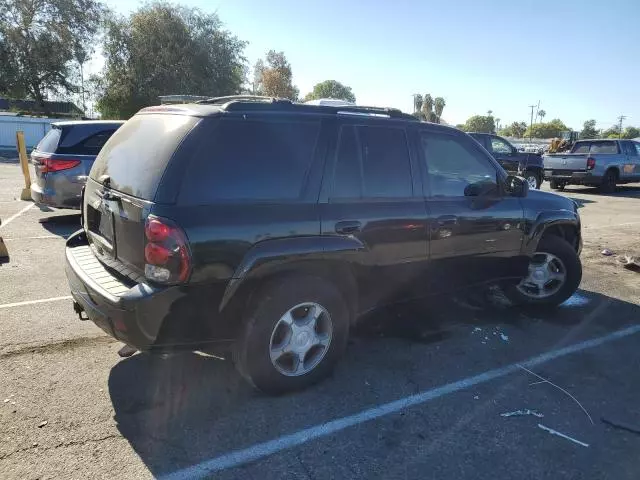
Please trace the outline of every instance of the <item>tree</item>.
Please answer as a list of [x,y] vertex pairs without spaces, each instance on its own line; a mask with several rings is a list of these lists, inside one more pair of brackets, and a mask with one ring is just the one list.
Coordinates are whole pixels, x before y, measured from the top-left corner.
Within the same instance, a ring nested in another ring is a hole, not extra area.
[[103,48],[105,59],[105,66],[102,73],[101,90],[98,94],[97,108],[105,118],[127,118],[145,106],[157,104],[159,96],[170,94],[187,94],[213,97],[241,93],[245,75],[245,60],[243,53],[246,42],[241,41],[224,29],[216,14],[205,13],[197,9],[158,2],[147,4],[127,17],[112,17],[108,19]]
[[539,118],[541,123],[546,114],[545,110],[539,110],[538,113]]
[[305,101],[317,99],[328,98],[348,101],[354,103],[356,102],[356,98],[352,91],[351,87],[346,86],[335,80],[327,80],[317,84],[313,87],[313,91],[306,95]]
[[435,115],[435,119],[436,123],[440,123],[443,110],[446,104],[444,98],[440,97],[436,97],[434,101]]
[[608,129],[604,130],[600,132],[600,137],[603,138],[619,138],[620,136],[620,129],[618,125],[614,125]]
[[414,99],[414,116],[417,112],[421,112],[422,107],[423,103],[424,100],[422,95],[420,94],[415,94],[413,95]]
[[500,132],[501,135],[511,137],[522,138],[527,128],[526,122],[513,122],[513,123],[502,129]]
[[456,124],[455,127],[456,128],[460,130],[465,131],[465,124]]
[[624,129],[622,137],[626,139],[631,139],[635,138],[640,137],[640,130],[636,127],[629,126]]
[[562,132],[568,130],[568,128],[560,119],[554,119],[549,122],[545,123],[538,123],[534,124],[527,129],[524,135],[525,137],[540,138],[551,138],[560,137]]
[[288,98],[292,100],[297,100],[299,91],[292,83],[292,69],[283,52],[277,52],[271,49],[267,54],[265,63],[259,59],[254,68],[255,90],[257,94],[281,98]]
[[583,127],[579,135],[581,139],[588,139],[597,138],[599,133],[596,127],[596,119],[592,119],[584,122]]
[[0,94],[13,98],[32,98],[45,114],[50,114],[44,101],[48,94],[68,94],[77,92],[78,88],[74,81],[76,76],[77,59],[86,59],[91,51],[93,41],[100,24],[104,11],[103,5],[96,0],[3,0],[0,5]]
[[434,102],[433,97],[429,94],[425,94],[422,106],[422,110],[423,116],[426,121],[431,122],[435,121],[435,114],[433,110],[434,106]]
[[495,124],[493,116],[484,116],[476,115],[469,118],[466,122],[464,126],[464,130],[468,132],[491,133],[495,133]]

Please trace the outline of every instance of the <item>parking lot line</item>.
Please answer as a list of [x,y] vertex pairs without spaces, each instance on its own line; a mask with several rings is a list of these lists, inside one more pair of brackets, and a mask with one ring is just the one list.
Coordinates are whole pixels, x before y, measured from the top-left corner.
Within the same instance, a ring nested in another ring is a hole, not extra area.
[[500,378],[521,370],[521,366],[535,367],[565,356],[600,346],[612,341],[640,333],[640,325],[635,325],[607,335],[551,351],[524,361],[495,369],[391,402],[367,409],[355,414],[340,418],[243,449],[234,451],[197,464],[161,477],[165,480],[177,480],[206,477],[212,473],[243,465],[285,450],[299,446],[311,441],[390,414],[493,380]]
[[26,206],[21,210],[17,213],[9,217],[8,219],[4,220],[0,226],[0,229],[6,226],[7,225],[16,218],[18,217],[34,206],[34,205],[35,204],[31,203],[30,204]]
[[64,240],[68,237],[65,235],[42,235],[40,236],[18,237],[14,237],[4,238],[5,241],[28,240],[43,239],[59,239]]
[[0,304],[0,309],[7,308],[36,304],[43,303],[72,299],[72,296],[61,296],[59,297],[54,297],[43,299],[27,301],[11,303],[4,304]]
[[587,230],[593,230],[605,228],[611,228],[627,226],[636,225],[640,224],[640,222],[625,222],[627,223],[615,224],[599,225],[591,227],[586,225],[583,227]]

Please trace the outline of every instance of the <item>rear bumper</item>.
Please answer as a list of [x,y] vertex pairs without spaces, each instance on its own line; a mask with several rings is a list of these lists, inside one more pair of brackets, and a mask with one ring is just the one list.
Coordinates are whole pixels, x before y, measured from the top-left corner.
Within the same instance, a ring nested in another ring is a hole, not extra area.
[[[214,328],[216,316],[209,313],[218,311],[200,303],[204,299],[215,302],[216,297],[211,289],[201,293],[198,288],[183,286],[158,287],[142,283],[135,283],[108,270],[100,263],[91,250],[85,232],[80,230],[67,239],[65,269],[73,299],[94,323],[109,335],[141,351],[166,351],[188,349],[194,350],[213,342],[228,341],[226,328]],[[201,308],[207,308],[205,316]]]
[[590,185],[600,185],[603,176],[593,174],[593,172],[579,171],[565,171],[549,170],[548,169],[544,170],[544,179],[550,181],[552,180],[563,182],[567,184]]
[[[49,185],[49,182],[45,181],[43,186],[34,181],[30,186],[32,200],[38,204],[56,208],[73,209],[81,209],[81,201],[82,187],[85,183],[57,182],[54,183],[58,188]],[[62,187],[59,183],[66,183]]]

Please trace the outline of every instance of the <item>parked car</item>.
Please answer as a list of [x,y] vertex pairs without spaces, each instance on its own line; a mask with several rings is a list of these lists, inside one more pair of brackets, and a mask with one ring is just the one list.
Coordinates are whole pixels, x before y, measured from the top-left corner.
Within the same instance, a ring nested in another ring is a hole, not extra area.
[[602,191],[607,193],[615,191],[616,185],[621,184],[640,181],[640,144],[631,140],[601,139],[580,140],[575,143],[569,153],[546,154],[543,158],[544,164],[544,177],[550,181],[551,189],[562,189],[568,184],[598,186]]
[[491,153],[494,157],[509,174],[521,176],[525,178],[531,189],[539,189],[543,179],[543,167],[542,158],[539,154],[526,151],[524,152],[519,151],[508,141],[502,137],[493,134],[472,132],[468,133],[481,144],[485,149]]
[[65,121],[51,124],[51,129],[38,144],[31,154],[31,161],[35,167],[35,180],[31,185],[31,197],[38,204],[59,208],[79,209],[81,205],[81,192],[97,154],[108,139],[125,122],[121,121]]
[[570,199],[547,192],[530,191],[524,179],[508,175],[490,155],[465,133],[449,127],[419,121],[397,110],[349,106],[308,106],[281,100],[247,101],[226,98],[203,104],[144,108],[120,128],[103,147],[91,171],[83,201],[83,228],[67,239],[66,270],[77,314],[92,320],[107,333],[140,351],[161,352],[231,348],[238,369],[251,384],[266,392],[279,393],[306,387],[327,375],[346,348],[349,331],[360,314],[381,305],[494,281],[501,281],[509,298],[520,304],[555,306],[572,295],[581,281],[581,232],[577,205]]

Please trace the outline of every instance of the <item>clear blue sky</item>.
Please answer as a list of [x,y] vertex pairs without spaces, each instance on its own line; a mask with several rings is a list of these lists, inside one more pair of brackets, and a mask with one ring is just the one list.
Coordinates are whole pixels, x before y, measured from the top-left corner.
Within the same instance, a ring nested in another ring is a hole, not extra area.
[[[558,117],[577,130],[587,118],[596,118],[600,127],[610,127],[619,115],[626,115],[625,124],[640,125],[640,0],[562,1],[453,0],[447,1],[405,0],[184,0],[179,3],[217,12],[227,29],[249,43],[245,53],[251,64],[271,49],[284,51],[292,66],[295,83],[303,96],[316,83],[326,79],[334,79],[352,87],[359,104],[391,106],[411,112],[413,92],[444,97],[447,103],[443,117],[450,123],[461,123],[473,114],[485,114],[490,108],[502,122],[529,121],[529,105],[538,103],[547,113],[546,120]],[[121,13],[129,13],[142,3],[135,0],[107,0],[108,6]]]

